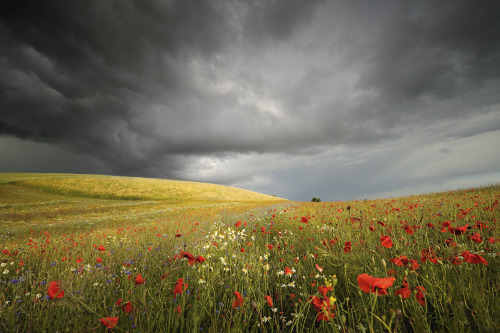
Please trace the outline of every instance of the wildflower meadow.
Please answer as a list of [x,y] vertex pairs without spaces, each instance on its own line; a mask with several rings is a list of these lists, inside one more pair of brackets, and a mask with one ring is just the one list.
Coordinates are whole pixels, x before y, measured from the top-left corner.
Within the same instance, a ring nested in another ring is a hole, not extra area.
[[[163,189],[141,192],[119,196],[120,187],[109,178],[74,181],[71,177],[38,178],[26,175],[20,178],[12,174],[0,179],[0,263],[0,332],[380,332],[491,332],[500,330],[499,287],[499,236],[496,227],[500,189],[499,185],[388,199],[335,202],[294,202],[272,197],[231,193],[218,186],[219,197],[207,195],[210,188],[194,189],[179,200],[174,194],[190,184],[178,184],[167,198]],[[108,186],[108,192],[99,192],[99,181]],[[131,183],[122,179],[119,186],[126,187]],[[158,186],[149,180],[143,188]],[[197,190],[202,199],[196,200]]]

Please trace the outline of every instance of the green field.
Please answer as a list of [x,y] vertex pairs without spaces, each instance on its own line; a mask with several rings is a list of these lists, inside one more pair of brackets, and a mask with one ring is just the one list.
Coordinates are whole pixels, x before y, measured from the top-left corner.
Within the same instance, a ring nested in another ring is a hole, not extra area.
[[0,240],[1,244],[0,332],[177,332],[338,332],[491,332],[499,330],[499,236],[496,228],[500,185],[381,200],[316,203],[301,203],[233,188],[210,184],[152,179],[85,175],[0,173]]

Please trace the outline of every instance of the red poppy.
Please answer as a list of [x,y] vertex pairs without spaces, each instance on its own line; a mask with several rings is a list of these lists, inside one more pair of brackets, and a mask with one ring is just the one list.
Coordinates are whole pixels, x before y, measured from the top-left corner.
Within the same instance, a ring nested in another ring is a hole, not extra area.
[[243,299],[239,292],[237,291],[236,290],[233,294],[237,297],[236,298],[233,302],[232,304],[232,308],[235,309],[243,304]]
[[395,290],[397,291],[393,294],[395,295],[399,295],[404,299],[405,299],[411,296],[411,290],[407,287],[409,287],[409,285],[406,280],[406,276],[404,277],[403,278],[403,284],[401,289]]
[[352,252],[351,251],[351,242],[345,242],[344,253]]
[[264,298],[269,307],[273,307],[273,301],[271,297],[272,296],[265,295]]
[[413,233],[413,228],[412,228],[408,225],[404,225],[403,227],[406,233],[411,234],[409,235],[413,235],[414,231]]
[[175,237],[177,238],[183,236],[180,234],[176,234]]
[[315,264],[315,267],[320,273],[323,272],[324,269],[317,264]]
[[115,327],[117,324],[119,317],[108,317],[106,318],[101,318],[100,321],[102,325],[106,327],[111,329]]
[[477,243],[482,243],[483,241],[483,240],[480,235],[479,233],[475,233],[471,236],[468,236],[469,239]]
[[188,259],[188,263],[191,267],[195,263],[196,259],[191,253],[187,252],[185,252],[181,251],[181,256],[186,258]]
[[418,302],[421,306],[426,306],[425,298],[425,294],[424,294],[426,290],[425,288],[421,286],[417,286],[416,289],[417,289],[416,298]]
[[330,311],[334,309],[334,307],[330,303],[328,299],[315,296],[310,296],[309,299],[316,310],[317,312],[317,319],[318,323],[321,320],[328,321],[334,318],[335,314]]
[[120,306],[123,299],[121,297],[116,303],[117,306]]
[[273,249],[273,245],[269,244],[267,246],[269,250],[272,250]]
[[448,226],[448,232],[449,232],[455,235],[460,235],[467,231],[468,227],[468,225],[463,226],[454,228],[450,226],[449,228]]
[[98,247],[98,250],[102,252],[106,251],[105,247],[102,245]]
[[241,226],[241,221],[237,221],[235,224],[235,228],[236,228],[240,226]]
[[329,292],[327,291],[331,291],[333,290],[332,287],[327,287],[323,285],[318,287],[318,291],[324,296],[322,297],[326,297],[326,294]]
[[392,248],[393,246],[392,240],[391,240],[390,236],[384,236],[384,235],[380,237],[381,245],[387,248]]
[[140,273],[139,273],[135,280],[135,285],[142,285],[144,283],[144,279],[142,277]]
[[95,260],[99,263],[102,263],[104,261],[99,257]]
[[468,263],[475,264],[483,263],[484,265],[488,265],[488,263],[482,256],[475,254],[473,254],[467,251],[463,251],[461,254],[461,255],[464,259],[464,261]]
[[362,274],[357,277],[357,281],[359,286],[361,290],[367,293],[374,293],[378,296],[387,295],[386,289],[392,286],[396,278],[392,277],[384,278],[376,278],[371,276],[367,274]]
[[174,297],[178,294],[180,294],[185,290],[187,289],[188,285],[183,282],[184,280],[183,278],[179,278],[175,286],[174,291]]
[[176,308],[175,312],[179,315],[178,316],[182,313],[182,307],[180,305]]
[[410,270],[415,270],[419,268],[420,266],[417,260],[407,258],[406,256],[402,255],[401,257],[397,257],[393,259],[390,259],[391,262],[398,266],[406,266],[410,268]]
[[205,261],[205,258],[203,256],[199,255],[195,258],[195,262],[197,263],[201,263]]
[[122,306],[122,311],[126,313],[128,313],[132,311],[132,305],[130,301],[126,303]]
[[49,285],[48,290],[47,292],[50,299],[55,299],[62,298],[64,295],[64,290],[60,289],[60,281],[52,281]]
[[285,276],[286,275],[291,276],[293,272],[292,271],[289,267],[286,267],[284,271]]

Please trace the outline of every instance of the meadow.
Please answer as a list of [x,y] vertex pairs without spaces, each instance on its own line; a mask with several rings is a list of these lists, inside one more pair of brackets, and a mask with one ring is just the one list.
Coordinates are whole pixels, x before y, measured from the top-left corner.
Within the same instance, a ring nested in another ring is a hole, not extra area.
[[342,202],[295,202],[242,190],[209,184],[120,177],[49,174],[28,174],[0,173],[0,332],[391,332],[491,332],[500,330],[498,235],[496,227],[500,189],[499,185],[388,199]]

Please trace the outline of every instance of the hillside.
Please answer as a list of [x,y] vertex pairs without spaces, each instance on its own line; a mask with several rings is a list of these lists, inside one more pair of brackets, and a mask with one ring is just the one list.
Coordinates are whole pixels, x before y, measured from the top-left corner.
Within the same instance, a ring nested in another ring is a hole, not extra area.
[[0,173],[0,185],[15,185],[27,188],[41,190],[45,192],[72,197],[79,197],[120,200],[146,200],[178,202],[282,202],[287,200],[272,196],[232,187],[206,183],[145,178],[92,175],[60,174],[33,174],[11,173]]

